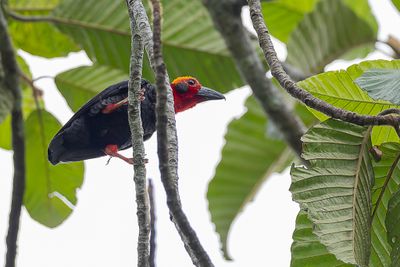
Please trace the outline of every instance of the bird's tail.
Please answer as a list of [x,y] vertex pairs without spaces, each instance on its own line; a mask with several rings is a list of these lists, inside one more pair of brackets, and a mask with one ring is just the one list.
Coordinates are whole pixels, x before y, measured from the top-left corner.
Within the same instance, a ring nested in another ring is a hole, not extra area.
[[63,139],[62,135],[56,135],[52,140],[48,148],[48,160],[54,165],[58,164],[60,162],[60,158],[61,156],[65,151],[65,149],[63,145]]

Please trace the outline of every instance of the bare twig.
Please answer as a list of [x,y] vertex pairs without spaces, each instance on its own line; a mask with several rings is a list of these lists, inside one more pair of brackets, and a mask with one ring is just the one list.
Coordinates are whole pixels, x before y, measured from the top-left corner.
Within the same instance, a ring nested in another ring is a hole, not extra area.
[[169,208],[171,217],[192,260],[194,266],[213,266],[212,262],[202,246],[195,232],[190,225],[187,218],[182,209],[178,187],[178,175],[177,171],[178,159],[178,143],[176,131],[174,105],[172,93],[168,83],[166,69],[162,56],[161,35],[161,8],[159,0],[152,0],[154,20],[153,25],[154,34],[153,39],[155,71],[156,75],[157,97],[156,113],[157,123],[157,136],[158,146],[159,166],[161,174],[161,178],[167,195],[167,204]]
[[14,171],[13,186],[11,208],[9,218],[9,226],[6,241],[7,246],[6,261],[5,267],[14,267],[17,250],[17,239],[18,235],[21,209],[23,202],[23,198],[25,187],[25,151],[24,130],[22,108],[22,101],[21,90],[19,86],[19,71],[15,56],[13,47],[7,31],[7,24],[1,8],[0,10],[0,39],[1,43],[0,48],[0,54],[1,62],[5,77],[3,85],[5,89],[11,91],[14,97],[14,100],[12,112],[12,144],[14,153],[13,157],[14,167]]
[[150,179],[148,181],[148,191],[150,207],[150,230],[151,228],[150,237],[150,252],[149,261],[150,267],[155,267],[156,247],[156,209],[154,195],[153,181]]
[[140,35],[138,35],[137,27],[135,19],[133,15],[132,6],[128,0],[127,4],[129,12],[132,37],[132,47],[130,65],[130,78],[128,86],[129,112],[129,121],[132,137],[132,141],[134,164],[134,177],[136,193],[137,212],[139,231],[137,250],[138,254],[138,266],[143,267],[149,266],[150,242],[150,226],[149,203],[147,191],[146,180],[145,155],[143,140],[143,132],[141,116],[140,101],[140,97],[142,70],[142,66],[144,50],[144,46]]
[[[213,20],[216,27],[222,35],[229,50],[232,55],[241,74],[244,79],[250,86],[256,98],[261,105],[264,111],[282,134],[285,140],[296,154],[300,157],[302,148],[302,143],[300,139],[304,133],[306,128],[298,116],[292,112],[290,106],[284,100],[282,94],[271,82],[265,75],[266,71],[257,53],[241,20],[241,15],[242,1],[230,0],[203,0],[204,5],[206,6]],[[302,76],[298,74],[300,80]]]
[[264,55],[271,69],[272,75],[277,79],[280,84],[290,95],[299,100],[308,106],[331,117],[359,125],[390,125],[398,128],[400,121],[400,116],[392,115],[393,114],[373,116],[367,115],[362,115],[335,107],[334,106],[314,97],[313,95],[299,87],[287,74],[284,70],[281,63],[278,58],[262,15],[260,1],[258,0],[248,0],[252,22],[259,38],[260,46],[264,52]]

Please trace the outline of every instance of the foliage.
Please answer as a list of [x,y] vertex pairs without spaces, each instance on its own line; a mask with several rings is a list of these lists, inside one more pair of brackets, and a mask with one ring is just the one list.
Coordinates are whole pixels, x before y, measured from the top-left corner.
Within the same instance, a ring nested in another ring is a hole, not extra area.
[[[394,130],[385,126],[373,127],[372,132],[366,128],[332,120],[314,110],[307,110],[303,105],[295,105],[294,109],[308,127],[317,121],[311,114],[321,121],[304,136],[304,157],[311,165],[307,167],[292,167],[292,187],[293,199],[301,204],[302,208],[297,218],[292,247],[292,266],[349,266],[348,262],[362,266],[397,266],[400,258],[397,227],[400,175],[399,158],[400,148],[399,139]],[[398,92],[399,61],[365,61],[343,70],[322,73],[326,65],[337,59],[363,58],[374,49],[378,31],[377,23],[366,0],[275,0],[262,2],[264,16],[272,34],[287,45],[288,55],[286,62],[310,77],[298,84],[315,96],[337,107],[362,114],[375,115],[389,108],[399,108]],[[24,22],[10,19],[9,28],[16,48],[40,56],[50,58],[64,56],[71,52],[84,50],[94,65],[72,69],[58,75],[54,81],[71,109],[75,111],[92,96],[113,83],[127,78],[129,69],[130,37],[128,14],[123,1],[105,0],[78,1],[74,0],[8,0],[8,6],[11,11],[24,16],[45,16],[53,22]],[[247,113],[229,124],[220,162],[210,183],[207,195],[212,220],[220,237],[222,250],[226,259],[230,258],[227,241],[231,224],[272,173],[283,171],[295,158],[286,143],[271,134],[271,126],[255,99],[251,96],[246,103]],[[190,74],[197,77],[205,85],[225,93],[244,84],[224,41],[213,25],[210,16],[200,0],[163,0],[163,47],[166,64],[171,77]],[[44,109],[44,104],[39,97],[39,107],[35,106],[31,88],[23,81],[23,102],[27,148],[27,182],[24,204],[32,218],[49,227],[55,227],[65,221],[77,203],[76,190],[83,184],[83,163],[52,166],[47,161],[46,146],[60,125],[56,118]],[[11,149],[10,109],[11,95],[0,94],[0,148]],[[372,144],[382,153],[380,161],[372,162],[369,151]],[[19,65],[26,77],[32,77],[25,63],[19,58]],[[153,75],[145,59],[144,77],[152,81]],[[399,9],[399,1],[393,0],[393,4]],[[151,15],[149,4],[144,1]]]

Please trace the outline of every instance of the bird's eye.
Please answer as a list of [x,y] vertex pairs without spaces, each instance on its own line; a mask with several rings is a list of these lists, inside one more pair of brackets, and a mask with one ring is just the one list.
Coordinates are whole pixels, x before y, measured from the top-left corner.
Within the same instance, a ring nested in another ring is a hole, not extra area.
[[179,83],[175,86],[175,89],[177,92],[183,94],[181,93],[186,93],[188,90],[189,89],[187,84],[183,82]]
[[189,79],[191,80],[188,80],[188,84],[191,86],[195,85],[195,81],[193,79]]

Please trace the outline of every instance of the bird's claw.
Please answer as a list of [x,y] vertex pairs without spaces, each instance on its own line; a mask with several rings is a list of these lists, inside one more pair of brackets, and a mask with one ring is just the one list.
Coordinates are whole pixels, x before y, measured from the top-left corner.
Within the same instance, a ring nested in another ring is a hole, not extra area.
[[145,99],[145,89],[141,88],[139,91],[139,99],[140,101],[144,101]]

